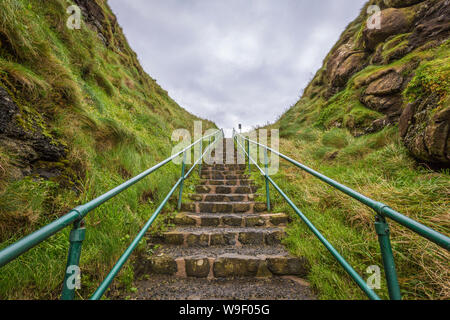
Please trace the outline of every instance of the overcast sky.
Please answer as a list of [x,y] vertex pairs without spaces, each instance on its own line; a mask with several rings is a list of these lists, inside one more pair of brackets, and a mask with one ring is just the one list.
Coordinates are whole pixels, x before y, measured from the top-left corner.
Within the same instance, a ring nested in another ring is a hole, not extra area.
[[131,45],[144,68],[169,94],[181,106],[200,117],[210,119],[223,128],[234,128],[241,122],[244,128],[274,122],[287,108],[295,103],[313,75],[321,66],[324,58],[348,24],[356,18],[366,0],[108,0]]

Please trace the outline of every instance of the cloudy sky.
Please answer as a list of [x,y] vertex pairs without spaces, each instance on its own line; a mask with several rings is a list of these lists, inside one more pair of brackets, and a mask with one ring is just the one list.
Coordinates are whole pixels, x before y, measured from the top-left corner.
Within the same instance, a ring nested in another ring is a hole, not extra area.
[[133,49],[137,52],[140,61],[144,68],[170,95],[179,104],[190,112],[213,121],[221,128],[234,128],[239,122],[246,128],[272,122],[299,98],[303,89],[321,65],[324,58],[349,22],[355,19],[366,0],[108,0]]

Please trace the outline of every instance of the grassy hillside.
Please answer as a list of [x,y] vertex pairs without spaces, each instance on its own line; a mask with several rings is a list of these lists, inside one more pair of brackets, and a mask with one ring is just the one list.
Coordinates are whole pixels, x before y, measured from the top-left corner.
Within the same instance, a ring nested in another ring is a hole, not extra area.
[[[398,26],[384,32],[384,39],[372,37],[366,29],[367,4],[357,19],[348,26],[314,78],[305,90],[302,98],[274,123],[268,127],[280,129],[282,152],[324,174],[445,234],[450,234],[450,172],[448,168],[448,129],[450,125],[449,113],[450,45],[448,27],[448,16],[441,14],[447,9],[443,1],[413,1],[399,9],[388,8],[387,3],[400,3],[393,1],[369,1],[381,5],[383,17],[408,13],[408,26],[402,29]],[[371,265],[382,265],[374,225],[374,212],[309,175],[281,161],[283,165],[275,178],[318,228],[366,280],[370,276],[364,271]],[[391,222],[392,240],[401,286],[405,299],[450,299],[449,253]],[[294,254],[307,256],[311,262],[312,268],[309,279],[322,299],[352,299],[365,297],[362,293],[303,223],[296,219],[289,231],[289,237],[286,242]],[[293,212],[277,194],[275,198],[277,211]],[[376,291],[384,298],[388,297],[384,281],[383,288]],[[432,36],[426,33],[427,28],[433,29]],[[372,44],[374,38],[380,43]]]
[[[201,120],[178,106],[158,84],[143,71],[135,54],[130,48],[115,17],[105,1],[27,0],[2,0],[0,4],[0,87],[4,89],[2,96],[4,115],[12,115],[0,124],[0,249],[41,226],[59,217],[75,206],[98,196],[169,156],[172,148],[171,134],[173,129],[182,128],[192,129],[194,120]],[[78,297],[88,297],[93,291],[179,176],[179,167],[170,164],[90,214],[86,220],[87,238],[84,244],[81,264],[83,288],[78,293]],[[0,276],[0,299],[24,298],[29,299],[44,298],[53,299],[59,296],[66,260],[69,228],[2,269]],[[66,9],[75,3],[82,7],[83,21],[80,30],[71,30],[65,26],[68,16]],[[130,286],[133,274],[129,264],[123,271],[115,286]],[[215,126],[210,121],[203,121],[204,130]],[[168,207],[168,212],[175,207],[173,200]]]

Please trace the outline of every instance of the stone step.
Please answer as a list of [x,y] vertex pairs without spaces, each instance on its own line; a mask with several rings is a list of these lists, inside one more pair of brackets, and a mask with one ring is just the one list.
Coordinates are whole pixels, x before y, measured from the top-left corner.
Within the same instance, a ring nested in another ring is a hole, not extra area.
[[243,174],[223,174],[218,172],[216,173],[201,174],[201,179],[216,180],[239,180],[237,179],[247,180],[250,178],[249,175]]
[[188,195],[189,199],[193,201],[210,202],[246,202],[253,201],[260,195],[256,194],[243,194],[245,193],[237,194],[225,194],[216,193],[212,194],[190,194]]
[[150,256],[140,259],[137,269],[137,274],[159,274],[174,275],[183,278],[188,277],[207,278],[211,279],[216,278],[243,277],[267,277],[289,275],[305,276],[310,268],[305,257],[293,257],[281,246],[270,246],[234,247],[198,248],[181,248],[177,246],[164,246],[159,248]]
[[148,238],[153,243],[160,243],[171,245],[178,245],[186,247],[193,247],[225,246],[230,245],[234,246],[253,245],[279,245],[286,234],[283,227],[268,227],[264,228],[252,227],[230,227],[226,228],[216,227],[179,227],[172,231],[166,232],[159,236],[153,235]]
[[219,185],[224,186],[222,185],[235,186],[254,186],[255,184],[256,183],[252,180],[248,179],[235,179],[231,180],[221,179],[204,179],[200,181],[201,186],[202,185]]
[[267,211],[267,207],[266,203],[258,202],[252,202],[200,202],[186,203],[182,203],[182,211],[186,211],[196,213],[204,212],[205,213],[251,213]]
[[[135,300],[241,300],[311,300],[316,299],[310,287],[309,283],[302,279],[295,276],[276,276],[270,279],[253,277],[230,279],[222,278],[218,279],[196,278],[192,277],[182,278],[166,275],[154,275],[145,280],[138,281],[135,285],[138,289],[136,292],[131,294],[130,299]],[[127,296],[125,295],[118,298],[124,300]]]
[[218,173],[237,174],[245,174],[246,170],[244,169],[234,169],[226,168],[222,169],[206,168],[202,167],[201,173],[206,173],[204,174],[213,173]]
[[191,213],[178,213],[174,219],[174,224],[182,226],[194,226],[217,227],[269,227],[286,226],[290,218],[286,214],[282,213],[247,214],[228,214],[206,213],[201,213],[197,214]]
[[199,194],[254,194],[259,188],[256,186],[231,186],[223,185],[219,186],[213,185],[199,185],[201,186],[196,186],[196,193]]

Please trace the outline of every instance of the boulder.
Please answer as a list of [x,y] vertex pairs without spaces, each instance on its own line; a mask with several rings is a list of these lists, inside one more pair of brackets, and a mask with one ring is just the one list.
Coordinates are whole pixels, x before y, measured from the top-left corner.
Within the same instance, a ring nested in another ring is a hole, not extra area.
[[207,257],[191,257],[185,259],[185,264],[186,272],[187,276],[191,277],[204,278],[208,276],[210,269],[210,265],[209,261]]
[[389,37],[393,35],[404,33],[408,32],[412,26],[412,21],[402,9],[389,8],[381,11],[381,28],[379,29],[374,28],[370,29],[366,26],[363,32],[363,38],[365,46],[368,50],[372,51],[376,49],[377,45],[385,41]]
[[439,98],[433,95],[431,95],[410,104],[404,109],[399,121],[399,130],[404,142],[405,146],[409,149],[413,156],[421,160],[441,166],[450,166],[450,106],[437,107]]
[[388,7],[399,8],[411,6],[419,3],[425,1],[423,0],[383,0],[384,4]]
[[327,63],[327,67],[326,72],[327,76],[330,86],[338,89],[344,87],[347,83],[351,76],[364,68],[365,57],[365,53],[360,51],[356,51],[352,50],[350,45],[346,44],[336,50],[336,52],[332,55]]
[[376,96],[388,95],[399,92],[402,86],[404,80],[401,75],[394,71],[395,72],[390,72],[376,80],[370,83],[365,91],[365,95],[378,95]]
[[402,96],[398,94],[393,96],[380,96],[368,95],[362,96],[361,101],[364,105],[371,109],[375,110],[386,115],[392,119],[398,118],[402,113],[403,100]]
[[237,276],[244,277],[255,276],[259,270],[260,259],[252,256],[241,256],[230,254],[226,254],[219,257],[215,260],[213,268],[214,272],[214,276],[219,278],[224,277]]

